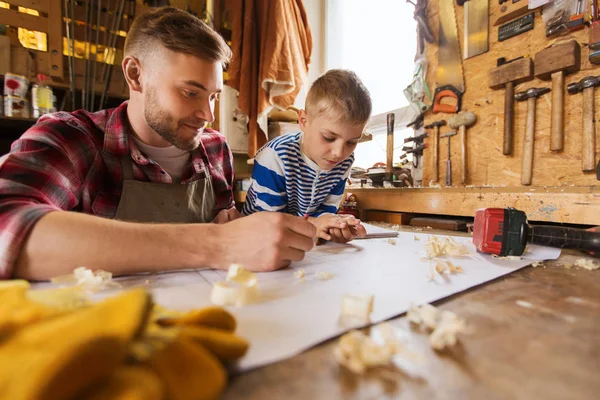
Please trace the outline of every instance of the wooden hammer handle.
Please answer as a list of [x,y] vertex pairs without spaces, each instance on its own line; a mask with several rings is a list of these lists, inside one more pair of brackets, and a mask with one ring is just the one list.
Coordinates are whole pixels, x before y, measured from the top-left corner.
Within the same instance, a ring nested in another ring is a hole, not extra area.
[[583,127],[582,150],[582,170],[585,172],[594,171],[596,167],[595,162],[595,133],[594,110],[595,106],[594,93],[594,87],[583,89]]
[[466,154],[467,150],[466,141],[466,126],[462,125],[459,129],[460,138],[461,156],[461,183],[466,185],[467,179],[467,159]]
[[511,155],[513,150],[513,141],[514,133],[513,135],[514,105],[514,82],[508,82],[505,86],[505,99],[504,122],[503,155]]
[[433,174],[432,179],[435,183],[439,181],[439,127],[435,127],[434,129],[433,138],[433,169],[432,167]]
[[536,104],[537,97],[535,97],[527,98],[528,106],[526,128],[524,144],[522,168],[522,175],[521,177],[523,185],[531,185],[532,181],[533,156],[534,150]]
[[551,151],[559,151],[563,150],[564,144],[564,75],[565,77],[564,71],[559,71],[552,74],[552,112],[551,125],[550,148]]

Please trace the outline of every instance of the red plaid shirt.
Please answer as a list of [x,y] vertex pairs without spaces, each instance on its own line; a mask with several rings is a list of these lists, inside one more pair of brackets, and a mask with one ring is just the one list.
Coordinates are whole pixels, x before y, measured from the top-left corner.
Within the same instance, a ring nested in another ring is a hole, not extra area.
[[[48,212],[59,210],[77,211],[113,219],[120,200],[123,182],[123,177],[120,158],[129,152],[133,160],[134,179],[141,181],[149,181],[159,183],[172,183],[172,179],[160,166],[144,156],[137,148],[133,140],[128,140],[131,133],[126,112],[128,101],[116,108],[93,113],[81,110],[71,113],[61,112],[43,116],[13,144],[10,153],[0,158],[0,279],[9,278],[24,241],[34,224]],[[202,136],[201,145],[192,155],[192,168],[183,176],[182,184],[204,177],[204,165],[208,163],[216,198],[215,214],[234,205],[232,188],[233,178],[233,157],[224,137],[214,130],[206,129]]]

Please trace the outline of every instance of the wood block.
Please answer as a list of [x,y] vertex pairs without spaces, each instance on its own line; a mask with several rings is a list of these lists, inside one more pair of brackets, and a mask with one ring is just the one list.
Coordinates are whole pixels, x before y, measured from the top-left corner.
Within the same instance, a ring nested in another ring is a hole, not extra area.
[[567,74],[579,71],[581,66],[581,51],[579,43],[574,40],[553,45],[542,50],[535,55],[535,76],[541,79],[547,80],[551,79],[552,74],[559,71],[563,71]]
[[[514,3],[509,1],[501,5],[496,5],[499,9],[500,15],[495,21],[493,25],[496,26],[517,18],[529,12],[528,4],[528,0],[521,0]],[[494,2],[491,3],[494,4]]]
[[406,213],[389,212],[376,210],[365,210],[361,219],[365,221],[375,221],[401,225],[409,225],[412,218],[413,218],[414,214]]
[[502,89],[506,83],[513,82],[517,84],[533,78],[533,65],[531,57],[526,57],[521,59],[510,62],[494,69],[489,72],[489,87],[493,89]]
[[418,218],[412,218],[410,222],[410,226],[426,227],[430,227],[436,229],[440,229],[456,231],[467,231],[467,220],[448,219],[436,218],[416,217]]

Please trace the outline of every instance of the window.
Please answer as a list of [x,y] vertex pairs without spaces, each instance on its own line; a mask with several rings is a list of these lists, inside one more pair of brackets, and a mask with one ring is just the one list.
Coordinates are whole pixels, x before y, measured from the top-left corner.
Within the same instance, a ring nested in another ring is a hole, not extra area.
[[367,129],[373,136],[373,141],[359,144],[355,152],[356,158],[354,166],[368,168],[378,161],[385,162],[386,132],[386,113],[395,112],[395,149],[394,160],[398,161],[404,137],[412,136],[412,129],[406,129],[406,125],[416,116],[402,91],[412,82],[417,41],[416,34],[416,23],[413,19],[414,8],[411,4],[398,0],[328,0],[327,6],[326,43],[326,69],[341,68],[353,70],[361,79],[370,91],[373,101],[373,117]]

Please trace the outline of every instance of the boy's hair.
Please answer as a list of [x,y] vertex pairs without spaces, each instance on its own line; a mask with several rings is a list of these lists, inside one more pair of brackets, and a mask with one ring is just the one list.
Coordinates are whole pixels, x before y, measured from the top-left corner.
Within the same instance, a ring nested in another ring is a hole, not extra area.
[[172,7],[160,7],[136,17],[126,37],[124,49],[124,54],[142,57],[153,50],[158,43],[172,51],[195,56],[207,61],[220,62],[225,66],[231,61],[232,51],[221,36],[198,18],[182,10]]
[[317,116],[324,114],[334,117],[338,117],[338,121],[343,120],[353,125],[363,125],[369,120],[372,109],[372,104],[370,93],[355,73],[351,71],[339,69],[332,69],[327,72],[316,80],[312,85],[306,99],[305,108],[308,115]]

